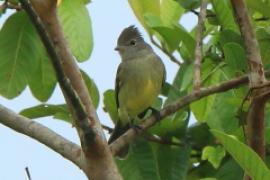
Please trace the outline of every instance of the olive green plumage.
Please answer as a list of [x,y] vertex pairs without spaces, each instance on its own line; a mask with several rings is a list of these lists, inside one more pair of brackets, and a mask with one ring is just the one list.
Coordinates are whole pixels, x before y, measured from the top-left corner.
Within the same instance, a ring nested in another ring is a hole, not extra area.
[[109,144],[115,140],[120,136],[130,127],[131,119],[136,117],[143,112],[152,105],[158,96],[161,90],[163,84],[165,80],[165,70],[164,65],[159,57],[155,54],[150,45],[145,42],[142,37],[139,31],[134,26],[130,26],[122,31],[118,39],[116,50],[119,51],[122,61],[119,66],[117,72],[115,85],[115,89],[116,99],[119,117],[114,130],[109,140]]

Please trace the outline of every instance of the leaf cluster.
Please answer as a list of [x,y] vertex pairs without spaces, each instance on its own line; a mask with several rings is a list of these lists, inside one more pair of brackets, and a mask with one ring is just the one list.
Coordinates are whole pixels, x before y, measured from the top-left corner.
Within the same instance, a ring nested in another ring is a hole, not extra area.
[[[240,121],[244,113],[238,113],[248,88],[244,86],[221,94],[214,94],[197,101],[167,117],[145,132],[148,136],[154,135],[159,137],[159,141],[151,141],[141,137],[131,143],[130,152],[126,160],[116,160],[121,173],[125,179],[145,179],[164,180],[185,179],[189,180],[202,179],[210,179],[233,180],[242,179],[244,170],[256,180],[270,179],[270,175],[268,166],[269,162],[264,163],[254,152],[243,143],[244,136]],[[36,118],[48,116],[52,116],[57,119],[61,119],[71,123],[70,115],[65,104],[50,104],[46,103],[53,93],[57,83],[53,70],[39,38],[24,11],[18,11],[11,15],[6,21],[0,31],[0,95],[10,99],[16,97],[28,86],[34,97],[42,103],[32,108],[24,109],[21,114],[31,118]],[[154,105],[158,110],[192,91],[192,83],[196,25],[189,31],[181,24],[181,20],[192,13],[195,17],[200,4],[200,0],[128,0],[129,4],[138,20],[142,24],[149,36],[157,40],[161,47],[169,53],[179,55],[181,64],[172,83],[166,83],[162,92],[163,98],[159,98]],[[202,86],[205,87],[219,83],[247,73],[248,69],[246,61],[246,54],[240,34],[234,20],[231,6],[228,0],[210,0],[204,25],[203,58],[201,70]],[[93,46],[92,27],[90,17],[84,5],[89,1],[81,0],[62,0],[58,8],[58,14],[68,43],[75,58],[81,63],[90,57]],[[270,67],[268,57],[270,46],[269,16],[270,2],[266,0],[246,0],[258,42],[265,69]],[[118,117],[113,90],[107,90],[103,95],[104,110],[108,113],[114,122]],[[99,101],[99,92],[94,82],[83,70],[82,75],[86,83],[95,106],[98,107]],[[269,108],[267,108],[265,123],[266,146],[269,146],[270,130]]]

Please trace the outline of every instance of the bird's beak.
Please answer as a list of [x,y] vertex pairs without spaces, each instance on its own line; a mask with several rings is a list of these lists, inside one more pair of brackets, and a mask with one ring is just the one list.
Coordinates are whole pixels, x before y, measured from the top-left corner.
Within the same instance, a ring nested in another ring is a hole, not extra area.
[[115,50],[117,51],[121,51],[125,48],[123,46],[119,46],[119,45],[115,47]]

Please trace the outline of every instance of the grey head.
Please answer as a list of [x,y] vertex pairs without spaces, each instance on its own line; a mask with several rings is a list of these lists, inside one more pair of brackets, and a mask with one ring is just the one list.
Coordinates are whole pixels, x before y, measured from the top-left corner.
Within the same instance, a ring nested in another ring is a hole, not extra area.
[[141,34],[135,26],[129,26],[122,31],[119,37],[117,43],[117,47],[114,49],[117,50],[122,58],[122,61],[135,59],[145,55],[147,53],[152,52],[152,48],[145,42]]

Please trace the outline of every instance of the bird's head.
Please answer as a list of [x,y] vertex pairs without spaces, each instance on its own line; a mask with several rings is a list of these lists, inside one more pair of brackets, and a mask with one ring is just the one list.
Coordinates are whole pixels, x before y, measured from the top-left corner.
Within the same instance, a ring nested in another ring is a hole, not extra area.
[[116,49],[115,47],[116,52],[117,50],[121,56],[123,60],[127,59],[136,58],[140,53],[142,51],[149,48],[149,46],[143,39],[141,34],[135,26],[129,26],[122,31],[118,39]]

